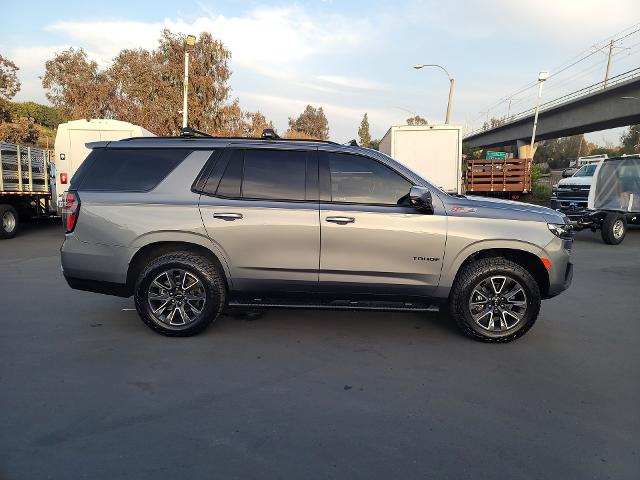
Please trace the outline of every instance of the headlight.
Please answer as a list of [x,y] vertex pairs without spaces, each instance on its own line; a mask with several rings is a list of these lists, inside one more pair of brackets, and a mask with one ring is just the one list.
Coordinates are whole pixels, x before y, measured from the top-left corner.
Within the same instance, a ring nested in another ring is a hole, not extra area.
[[570,224],[553,224],[549,223],[548,226],[549,229],[553,234],[562,239],[573,239],[573,226]]
[[554,184],[552,187],[552,192],[555,193],[557,192],[558,188],[558,184]]

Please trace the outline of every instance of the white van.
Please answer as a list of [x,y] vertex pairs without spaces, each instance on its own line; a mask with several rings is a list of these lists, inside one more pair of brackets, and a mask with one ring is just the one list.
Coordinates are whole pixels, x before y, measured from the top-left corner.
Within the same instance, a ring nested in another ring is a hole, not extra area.
[[154,134],[139,126],[127,122],[105,119],[95,119],[87,120],[83,119],[63,123],[58,126],[55,142],[55,189],[52,193],[52,199],[57,200],[58,212],[60,213],[63,194],[68,188],[71,178],[91,151],[85,147],[86,143],[98,141],[110,141],[133,137],[143,137],[154,136]]

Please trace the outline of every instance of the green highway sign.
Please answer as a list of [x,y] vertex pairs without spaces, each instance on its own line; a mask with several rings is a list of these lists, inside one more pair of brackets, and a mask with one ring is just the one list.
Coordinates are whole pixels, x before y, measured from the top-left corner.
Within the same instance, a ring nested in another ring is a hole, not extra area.
[[506,152],[492,151],[487,151],[486,154],[486,159],[497,159],[502,160],[507,159],[507,154]]

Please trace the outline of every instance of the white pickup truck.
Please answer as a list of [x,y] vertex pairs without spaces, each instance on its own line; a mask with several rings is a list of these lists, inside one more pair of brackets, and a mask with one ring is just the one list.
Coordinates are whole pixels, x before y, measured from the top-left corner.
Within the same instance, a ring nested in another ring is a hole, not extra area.
[[565,214],[572,220],[576,220],[582,216],[587,208],[589,193],[591,187],[592,179],[598,165],[602,160],[598,162],[586,164],[581,167],[570,177],[561,179],[553,188],[550,207]]

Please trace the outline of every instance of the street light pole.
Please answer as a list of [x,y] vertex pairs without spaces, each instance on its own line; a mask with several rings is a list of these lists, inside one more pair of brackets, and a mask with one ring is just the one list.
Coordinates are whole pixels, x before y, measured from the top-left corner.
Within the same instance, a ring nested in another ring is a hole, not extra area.
[[448,71],[442,66],[437,64],[418,64],[413,67],[417,70],[426,67],[433,67],[440,68],[446,74],[449,79],[450,83],[448,99],[446,115],[445,124],[450,124],[450,118],[451,112],[452,102],[454,87],[454,79],[450,75]]
[[186,39],[185,51],[184,66],[183,96],[183,108],[182,112],[183,114],[182,125],[185,129],[188,125],[188,86],[189,64],[189,50],[196,42],[196,37],[192,35],[188,35]]
[[543,85],[546,80],[549,76],[549,72],[545,71],[541,71],[538,78],[539,86],[534,118],[531,141],[530,146],[530,153],[532,161],[533,159],[533,152],[538,120],[540,105],[542,95]]

